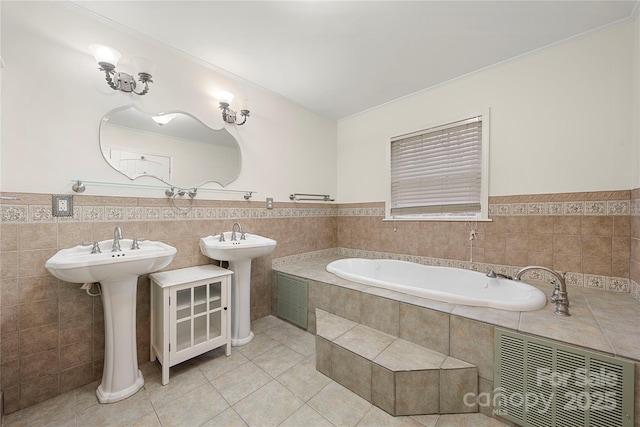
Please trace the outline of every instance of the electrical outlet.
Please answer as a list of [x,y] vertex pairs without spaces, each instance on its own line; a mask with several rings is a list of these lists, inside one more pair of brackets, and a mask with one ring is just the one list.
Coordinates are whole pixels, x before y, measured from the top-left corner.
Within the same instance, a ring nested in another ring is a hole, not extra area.
[[52,215],[55,217],[69,217],[73,216],[73,195],[52,195]]
[[269,209],[273,209],[273,198],[266,198],[266,208]]

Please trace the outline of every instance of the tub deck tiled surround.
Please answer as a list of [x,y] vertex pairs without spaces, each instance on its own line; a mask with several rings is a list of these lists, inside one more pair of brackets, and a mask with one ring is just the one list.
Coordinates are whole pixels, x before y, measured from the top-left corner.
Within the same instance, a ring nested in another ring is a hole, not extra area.
[[[335,255],[318,257],[289,264],[277,264],[273,270],[309,279],[309,329],[315,332],[315,309],[320,309],[470,363],[477,366],[479,393],[493,392],[493,334],[495,326],[512,329],[635,361],[635,398],[636,426],[640,426],[640,326],[640,303],[623,293],[611,293],[579,287],[569,287],[571,317],[555,316],[553,304],[547,304],[543,309],[532,312],[512,312],[494,309],[450,304],[347,281],[327,272],[325,268],[329,262],[344,257]],[[549,295],[553,285],[544,283],[533,283]],[[480,406],[479,411],[490,415],[490,408]]]
[[320,310],[316,308],[316,369],[392,415],[408,415],[466,413],[477,412],[477,405],[464,403],[465,394],[477,395],[477,369],[473,365],[394,336]]

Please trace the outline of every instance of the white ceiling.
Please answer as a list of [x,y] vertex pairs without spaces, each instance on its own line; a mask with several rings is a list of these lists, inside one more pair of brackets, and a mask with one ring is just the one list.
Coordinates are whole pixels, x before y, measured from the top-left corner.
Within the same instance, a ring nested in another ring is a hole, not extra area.
[[153,1],[72,1],[92,12],[206,62],[216,68],[240,77],[292,100],[328,118],[339,119],[368,109],[569,38],[629,19],[634,15],[635,1],[519,1],[177,1]]

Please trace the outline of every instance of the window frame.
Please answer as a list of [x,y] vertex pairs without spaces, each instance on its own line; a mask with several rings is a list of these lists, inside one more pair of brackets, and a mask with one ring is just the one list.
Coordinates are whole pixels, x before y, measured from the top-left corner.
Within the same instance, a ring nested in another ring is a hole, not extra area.
[[[388,135],[386,146],[386,150],[387,183],[385,207],[385,221],[490,221],[488,216],[489,172],[490,128],[490,108],[486,109],[431,122],[431,123],[401,132],[394,135]],[[482,122],[481,163],[480,211],[477,215],[471,216],[448,214],[408,215],[391,215],[391,188],[392,184],[391,155],[391,150],[392,140],[402,136],[424,132],[427,133],[430,129],[434,129],[474,118],[475,117],[480,117]]]

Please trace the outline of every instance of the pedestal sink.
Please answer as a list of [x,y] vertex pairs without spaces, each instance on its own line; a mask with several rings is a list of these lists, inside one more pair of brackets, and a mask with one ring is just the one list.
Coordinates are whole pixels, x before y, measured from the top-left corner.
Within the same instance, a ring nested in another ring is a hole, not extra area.
[[257,235],[246,233],[236,233],[236,240],[231,240],[233,232],[224,232],[224,241],[220,241],[220,234],[206,237],[200,239],[200,247],[203,254],[212,259],[229,262],[229,269],[233,271],[231,299],[231,346],[239,346],[249,343],[254,336],[250,328],[250,294],[251,260],[271,253],[277,244],[275,240]]
[[[120,239],[121,251],[112,252],[113,240],[98,241],[93,247],[81,245],[61,250],[46,262],[45,267],[58,279],[74,283],[100,282],[105,321],[105,352],[102,382],[96,391],[97,398],[102,403],[110,403],[122,400],[136,393],[144,384],[144,379],[138,367],[136,344],[136,296],[138,276],[162,269],[170,263],[177,252],[175,248],[161,242],[149,241],[134,242],[130,239]],[[98,246],[102,252],[92,254],[92,249],[96,252]]]

